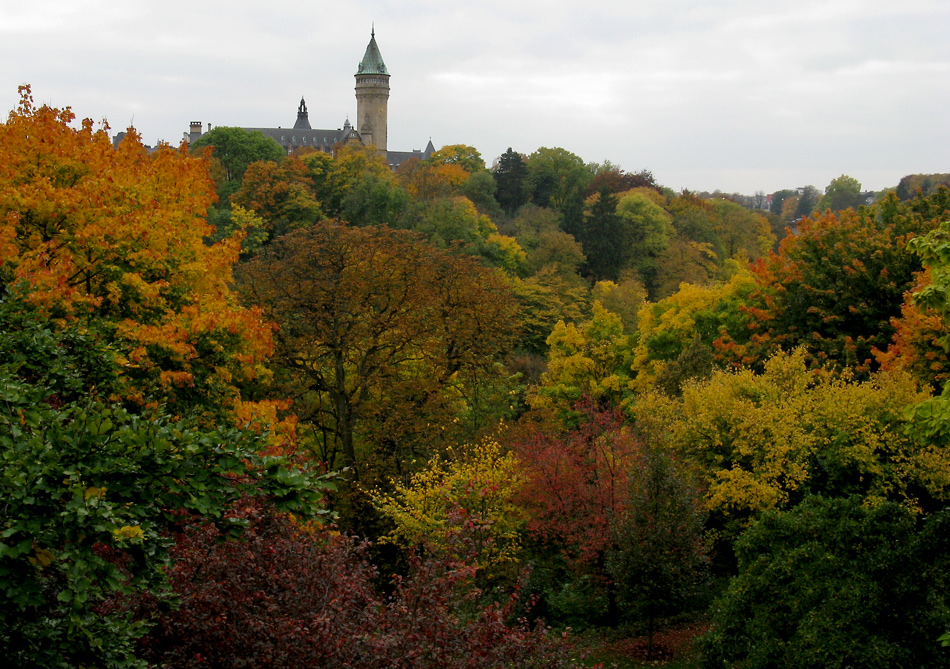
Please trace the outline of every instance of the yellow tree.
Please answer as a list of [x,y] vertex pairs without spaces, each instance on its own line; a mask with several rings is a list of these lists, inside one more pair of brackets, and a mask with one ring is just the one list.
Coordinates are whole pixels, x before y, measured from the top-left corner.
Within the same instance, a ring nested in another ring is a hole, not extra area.
[[579,325],[559,321],[547,341],[549,346],[548,369],[541,377],[541,382],[528,397],[529,404],[535,409],[552,408],[562,412],[570,412],[579,400],[588,397],[604,405],[618,405],[629,389],[629,349],[628,336],[624,334],[621,318],[594,301],[591,319]]
[[445,456],[434,456],[424,469],[413,475],[407,484],[396,483],[391,493],[376,492],[374,498],[375,506],[396,525],[388,539],[410,548],[421,546],[434,550],[455,553],[455,557],[465,557],[460,551],[473,551],[477,566],[481,568],[497,568],[519,560],[526,519],[524,510],[515,501],[524,483],[521,463],[514,454],[507,452],[495,441],[487,440],[481,443],[448,450]]
[[255,376],[271,345],[271,332],[258,310],[241,308],[231,294],[231,269],[237,259],[241,240],[235,237],[210,246],[203,241],[212,231],[203,218],[214,196],[207,160],[164,146],[149,154],[133,131],[114,149],[105,128],[97,130],[89,118],[73,128],[74,114],[67,108],[35,107],[28,87],[21,87],[21,103],[0,128],[0,271],[4,285],[27,285],[31,302],[54,315],[66,319],[95,319],[112,329],[123,356],[131,396],[164,398],[174,402],[205,402],[207,407],[232,404],[237,394],[232,385],[237,378]]
[[740,529],[752,515],[763,510],[788,508],[807,494],[843,497],[858,495],[869,505],[890,499],[916,510],[936,500],[946,500],[950,491],[950,459],[945,449],[927,445],[908,433],[908,409],[927,397],[907,374],[878,373],[863,382],[807,369],[805,352],[799,349],[790,354],[778,353],[767,362],[762,375],[749,371],[717,372],[707,381],[687,385],[680,400],[650,393],[639,398],[632,410],[641,428],[658,439],[666,439],[703,472],[708,486],[706,506],[722,524]]

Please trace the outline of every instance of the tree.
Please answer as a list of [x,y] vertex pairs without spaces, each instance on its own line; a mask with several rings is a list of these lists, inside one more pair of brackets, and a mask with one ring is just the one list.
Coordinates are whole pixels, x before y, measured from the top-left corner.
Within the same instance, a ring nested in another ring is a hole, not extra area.
[[352,143],[340,148],[333,156],[316,150],[299,158],[307,168],[315,197],[327,217],[338,218],[342,216],[344,208],[351,191],[365,187],[366,182],[370,179],[377,184],[395,185],[395,177],[387,162],[375,148]]
[[868,507],[856,499],[826,499],[812,496],[791,512],[771,512],[742,536],[738,544],[739,574],[713,609],[713,628],[701,641],[705,667],[809,667],[822,666],[882,668],[899,666],[942,667],[949,661],[948,651],[935,641],[948,623],[947,598],[948,514],[944,511],[928,519],[919,530],[912,515],[894,503]]
[[322,218],[323,213],[313,193],[305,164],[294,156],[289,156],[279,164],[269,161],[256,161],[247,167],[240,189],[231,198],[232,203],[255,212],[265,221],[267,232],[276,237],[294,227],[311,224]]
[[239,188],[247,168],[250,164],[261,160],[275,162],[281,161],[285,155],[285,151],[276,141],[260,132],[245,130],[241,128],[220,126],[205,133],[189,146],[191,153],[201,155],[206,147],[213,147],[211,157],[223,167],[222,177],[218,185],[219,198],[227,198]]
[[511,563],[517,564],[520,560],[525,519],[523,510],[514,502],[524,481],[521,464],[513,454],[504,451],[497,442],[488,440],[479,444],[449,449],[445,456],[435,455],[422,470],[414,474],[407,485],[397,483],[391,493],[376,492],[373,504],[396,525],[389,538],[411,549],[420,546],[429,551],[446,552],[456,559],[464,557],[452,552],[466,545],[479,569],[497,573]]
[[606,160],[603,164],[592,165],[593,177],[586,194],[590,196],[598,192],[605,186],[611,193],[618,194],[637,188],[659,189],[651,172],[646,169],[636,173],[626,172]]
[[694,462],[706,481],[706,508],[711,512],[711,524],[732,539],[762,510],[791,508],[808,494],[836,497],[860,496],[869,506],[889,500],[919,512],[944,504],[950,494],[950,461],[945,450],[912,435],[909,410],[927,396],[904,374],[877,374],[867,381],[844,380],[807,370],[803,351],[788,355],[779,353],[767,362],[764,373],[715,371],[709,380],[685,385],[680,399],[650,395],[641,396],[631,408],[641,429],[652,438],[663,438],[688,461]]
[[99,330],[73,324],[60,327],[19,299],[6,297],[0,307],[13,326],[0,335],[0,496],[4,501],[0,514],[0,649],[6,661],[18,666],[145,666],[133,658],[132,645],[150,624],[104,608],[108,598],[148,593],[162,601],[168,601],[169,536],[191,517],[217,524],[224,533],[237,534],[242,526],[226,516],[231,504],[242,495],[268,496],[282,509],[308,518],[318,513],[322,483],[309,474],[295,470],[285,458],[259,456],[265,440],[255,432],[222,426],[209,429],[193,416],[173,417],[158,407],[138,415],[108,401],[110,392],[121,385],[122,366]]
[[637,271],[648,291],[648,295],[656,299],[659,279],[658,274],[658,258],[668,249],[673,231],[669,214],[642,192],[634,192],[623,196],[617,206],[617,215],[626,222],[627,238],[625,242],[625,251],[628,255],[631,267]]
[[632,253],[631,231],[626,219],[617,213],[617,198],[605,188],[600,191],[587,216],[577,237],[583,247],[586,258],[585,274],[597,280],[618,280],[621,271],[630,261]]
[[654,632],[659,618],[681,613],[698,603],[701,586],[706,582],[706,560],[699,489],[692,484],[684,467],[669,453],[653,448],[646,448],[630,470],[630,491],[624,513],[615,526],[615,543],[607,558],[607,569],[617,584],[621,608],[640,620],[646,620],[648,637],[647,660],[652,658]]
[[742,257],[745,261],[767,256],[775,242],[767,218],[726,199],[720,198],[711,202],[718,216],[716,227],[725,258],[733,258]]
[[816,212],[819,198],[819,190],[813,186],[809,185],[798,189],[800,193],[795,203],[794,213],[789,220],[797,220],[811,215]]
[[577,325],[559,320],[547,340],[549,349],[547,370],[536,387],[531,390],[528,400],[532,407],[554,409],[569,415],[575,404],[585,397],[605,407],[619,404],[629,387],[629,337],[624,334],[623,325],[619,316],[604,309],[600,303],[595,301],[590,320]]
[[528,172],[524,157],[520,154],[515,152],[509,147],[506,152],[501,155],[497,163],[492,170],[497,186],[496,197],[503,210],[510,216],[518,209],[528,201],[527,184]]
[[436,151],[423,162],[437,166],[447,164],[457,165],[466,171],[467,173],[472,174],[486,169],[485,163],[478,150],[470,146],[460,144],[456,145],[447,145]]
[[384,579],[369,561],[367,544],[335,531],[303,525],[255,504],[243,504],[235,515],[249,524],[243,542],[225,541],[213,526],[192,524],[174,549],[176,560],[169,576],[182,604],[178,609],[164,610],[145,600],[130,608],[141,617],[156,619],[155,629],[140,645],[142,655],[155,666],[192,666],[197,663],[223,667],[250,666],[314,667],[368,669],[398,668],[489,669],[506,666],[560,669],[579,665],[570,658],[571,644],[516,615],[520,603],[515,595],[487,603],[473,584],[475,569],[467,562],[442,556],[410,557],[406,574],[389,578],[391,592],[386,596],[375,583]]
[[856,209],[864,203],[860,182],[853,178],[846,175],[842,175],[832,180],[826,188],[824,195],[820,198],[816,207],[819,212],[828,209],[836,212],[851,208]]
[[96,131],[88,118],[79,129],[71,129],[72,111],[34,106],[28,87],[23,88],[19,107],[0,128],[0,240],[0,279],[6,287],[25,282],[28,302],[67,321],[100,323],[111,330],[110,339],[125,358],[125,398],[133,402],[166,401],[172,412],[198,407],[217,418],[236,401],[236,383],[256,377],[271,346],[270,329],[257,310],[239,307],[231,291],[232,269],[240,251],[240,235],[211,245],[204,242],[213,230],[202,220],[213,197],[207,161],[164,146],[150,155],[133,132],[115,149],[104,130]]
[[772,194],[770,208],[771,213],[777,216],[781,216],[783,211],[783,206],[786,199],[795,195],[796,194],[794,190],[787,189],[783,189]]
[[377,464],[398,467],[411,459],[412,433],[425,432],[427,410],[447,410],[440,402],[463,401],[479,378],[496,374],[495,360],[509,348],[515,312],[508,291],[494,273],[468,258],[434,248],[410,232],[381,228],[353,228],[330,220],[283,236],[241,269],[242,288],[247,299],[261,305],[279,325],[276,358],[287,374],[285,389],[295,398],[298,415],[317,430],[318,456],[332,467],[341,464],[358,472],[373,462],[358,456],[358,436],[404,449]]
[[[535,585],[543,594],[542,602],[555,617],[579,623],[602,622],[617,624],[619,617],[618,590],[607,569],[607,555],[615,548],[619,523],[624,516],[629,492],[628,475],[640,452],[641,444],[615,408],[602,409],[597,403],[586,398],[574,406],[574,428],[528,415],[509,438],[513,451],[524,464],[524,484],[517,502],[527,511],[527,528],[541,566],[533,577]],[[558,603],[567,600],[567,607]]]
[[759,289],[750,298],[747,308],[753,317],[748,333],[730,332],[743,354],[761,360],[778,347],[786,351],[803,344],[816,363],[851,367],[862,375],[876,368],[873,349],[884,350],[894,334],[893,320],[899,316],[905,293],[914,285],[914,274],[921,269],[920,260],[906,247],[909,239],[933,229],[944,211],[938,202],[924,215],[900,203],[891,195],[867,210],[830,213],[800,222],[798,233],[783,240],[778,253],[753,267]]
[[564,213],[568,205],[573,201],[583,201],[583,197],[592,175],[581,158],[563,148],[551,148],[541,147],[526,159],[528,189],[533,202],[539,206],[553,208]]

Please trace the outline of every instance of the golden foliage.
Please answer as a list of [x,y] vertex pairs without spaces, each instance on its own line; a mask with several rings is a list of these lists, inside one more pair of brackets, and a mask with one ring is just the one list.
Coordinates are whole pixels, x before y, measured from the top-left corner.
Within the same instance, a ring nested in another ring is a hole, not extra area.
[[526,520],[524,511],[514,503],[514,499],[524,483],[520,462],[512,453],[504,451],[497,442],[490,440],[477,444],[449,450],[445,458],[437,455],[431,459],[425,469],[413,475],[407,485],[397,484],[392,493],[375,492],[374,505],[395,523],[396,528],[388,539],[410,547],[422,545],[439,550],[456,551],[455,539],[460,533],[474,542],[478,566],[482,568],[518,560],[521,548],[521,537]]
[[709,381],[687,385],[680,400],[652,393],[642,396],[632,409],[641,428],[658,438],[665,438],[705,473],[707,488],[706,507],[728,517],[747,518],[751,512],[784,507],[805,493],[836,495],[861,495],[869,505],[885,499],[898,501],[913,509],[918,507],[921,495],[946,498],[950,491],[950,453],[924,446],[906,434],[906,409],[926,397],[907,374],[881,373],[861,382],[806,369],[806,354],[800,349],[788,354],[778,353],[767,362],[763,375],[746,370],[715,373]]

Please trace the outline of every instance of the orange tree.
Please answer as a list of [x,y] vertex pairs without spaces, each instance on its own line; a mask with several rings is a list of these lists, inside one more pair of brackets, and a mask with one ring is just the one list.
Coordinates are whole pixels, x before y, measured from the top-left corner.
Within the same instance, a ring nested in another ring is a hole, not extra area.
[[756,359],[760,365],[772,351],[804,346],[812,362],[852,368],[863,376],[877,367],[872,349],[885,349],[895,330],[891,320],[900,316],[904,293],[914,286],[914,274],[922,269],[921,260],[906,247],[909,240],[936,227],[938,221],[950,211],[950,191],[945,190],[927,199],[903,205],[890,195],[873,208],[824,215],[802,221],[797,235],[784,238],[779,253],[753,267],[759,288],[745,304],[751,318],[748,331],[732,331],[720,341],[722,351],[732,346],[737,360]]
[[204,239],[212,231],[203,218],[214,197],[207,161],[164,146],[149,154],[133,131],[114,149],[104,129],[97,130],[88,118],[77,128],[70,127],[75,115],[69,110],[34,106],[29,88],[22,87],[20,104],[0,128],[0,281],[7,288],[21,282],[28,287],[28,301],[45,312],[66,321],[96,322],[108,331],[122,358],[126,397],[142,401],[163,397],[177,411],[200,403],[209,411],[232,405],[237,396],[234,383],[260,373],[259,365],[271,347],[271,334],[259,311],[238,306],[230,291],[231,271],[241,243],[238,237],[207,246]]

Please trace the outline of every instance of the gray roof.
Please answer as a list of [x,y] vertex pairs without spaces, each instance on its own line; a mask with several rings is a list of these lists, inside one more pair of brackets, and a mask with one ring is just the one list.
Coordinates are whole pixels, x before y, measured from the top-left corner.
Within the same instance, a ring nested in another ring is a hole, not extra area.
[[430,139],[427,146],[424,150],[402,151],[387,151],[387,161],[394,170],[397,167],[403,162],[414,157],[420,160],[424,160],[432,155],[435,151],[434,147]]
[[375,40],[375,32],[373,28],[371,35],[371,39],[364,54],[363,58],[358,67],[357,75],[366,74],[377,74],[389,76],[388,72],[382,58]]
[[312,129],[290,128],[243,128],[251,132],[257,131],[277,141],[280,145],[291,149],[301,147],[310,146],[318,149],[329,150],[336,142],[345,141],[343,129]]

